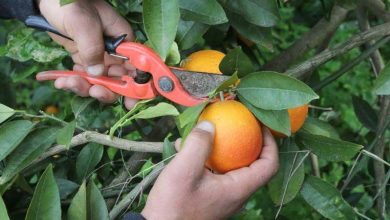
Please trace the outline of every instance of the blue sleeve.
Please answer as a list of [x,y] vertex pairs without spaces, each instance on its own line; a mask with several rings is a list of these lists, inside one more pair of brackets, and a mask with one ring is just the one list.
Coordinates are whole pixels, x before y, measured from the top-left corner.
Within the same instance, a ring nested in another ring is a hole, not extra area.
[[0,18],[9,19],[17,19],[23,21],[29,16],[39,14],[39,11],[34,0],[0,0]]
[[123,220],[146,220],[141,214],[132,212],[127,213],[124,217]]

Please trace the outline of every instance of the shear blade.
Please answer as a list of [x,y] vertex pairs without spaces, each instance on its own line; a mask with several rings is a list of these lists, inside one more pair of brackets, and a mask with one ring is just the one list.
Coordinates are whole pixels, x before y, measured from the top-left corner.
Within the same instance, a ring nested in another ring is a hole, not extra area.
[[229,76],[217,74],[213,74],[201,72],[188,71],[172,68],[171,70],[181,82],[181,83],[186,91],[193,96],[198,97],[207,97],[209,92],[211,92],[224,82],[226,80],[230,78]]

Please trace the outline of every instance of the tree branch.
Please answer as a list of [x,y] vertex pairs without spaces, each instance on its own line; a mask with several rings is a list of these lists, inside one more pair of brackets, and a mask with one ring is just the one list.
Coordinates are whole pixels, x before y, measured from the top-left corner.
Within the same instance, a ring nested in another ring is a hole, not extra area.
[[129,193],[116,205],[114,207],[109,213],[110,219],[115,219],[121,213],[127,209],[135,199],[141,192],[149,187],[157,178],[162,171],[165,166],[164,163],[161,163],[157,165],[156,166],[149,175],[144,178],[133,190]]
[[310,59],[309,59],[298,65],[294,66],[286,71],[286,74],[299,78],[303,77],[308,72],[313,70],[329,60],[352,49],[372,40],[389,35],[390,35],[390,22],[384,24],[376,26],[364,32],[358,34],[353,37],[349,40],[343,43],[336,45],[334,48],[325,50],[321,53],[317,55]]
[[303,35],[301,39],[296,42],[286,50],[281,53],[270,61],[264,65],[263,69],[268,70],[272,70],[280,72],[283,72],[291,65],[304,55],[309,50],[318,46],[331,35],[333,34],[346,17],[348,13],[352,8],[346,7],[339,4],[335,4],[331,11],[330,18],[322,18],[310,31]]
[[372,13],[377,17],[383,20],[384,21],[389,22],[390,20],[390,14],[386,9],[386,5],[380,0],[361,0],[361,4],[365,7],[367,7],[370,11]]
[[64,145],[57,145],[51,148],[34,161],[33,164],[35,164],[47,158],[60,153],[74,147],[91,142],[100,144],[120,149],[129,151],[144,152],[158,153],[162,153],[163,143],[161,142],[142,142],[132,141],[115,137],[111,139],[109,135],[100,134],[100,133],[92,131],[87,131],[77,135],[72,138],[69,148]]

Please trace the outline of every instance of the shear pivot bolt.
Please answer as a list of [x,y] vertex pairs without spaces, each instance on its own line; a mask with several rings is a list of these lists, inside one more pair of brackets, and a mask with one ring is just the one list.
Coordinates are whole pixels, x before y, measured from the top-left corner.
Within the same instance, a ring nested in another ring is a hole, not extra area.
[[159,87],[165,92],[169,92],[173,90],[174,89],[174,85],[171,79],[167,77],[163,76],[165,77],[161,77],[158,82],[159,83]]

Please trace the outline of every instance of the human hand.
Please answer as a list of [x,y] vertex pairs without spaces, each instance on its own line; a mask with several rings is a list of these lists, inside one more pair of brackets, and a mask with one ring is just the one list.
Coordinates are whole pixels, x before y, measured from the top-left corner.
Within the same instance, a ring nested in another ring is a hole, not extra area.
[[[68,40],[54,34],[49,33],[53,40],[62,45],[70,54],[75,64],[72,70],[79,71],[83,71],[93,76],[99,76],[104,74],[113,77],[118,77],[128,74],[133,77],[136,71],[129,63],[125,62],[121,59],[110,56],[104,50],[104,46],[103,35],[110,36],[118,36],[123,34],[127,34],[126,40],[130,41],[134,39],[133,32],[127,21],[115,12],[111,6],[103,0],[96,0],[92,1],[84,0],[80,0],[64,6],[60,6],[60,0],[39,0],[38,2],[41,13],[57,30],[73,39],[74,41]],[[57,79],[54,84],[57,89],[70,90],[83,97],[90,96],[95,98],[104,103],[111,103],[115,101],[118,96],[103,86],[90,84],[83,78],[76,76],[70,77],[62,77]],[[133,107],[137,100],[126,98],[124,104],[129,109]]]
[[[223,219],[228,217],[241,208],[245,201],[261,186],[265,185],[278,170],[278,150],[274,138],[268,129],[263,126],[263,140],[264,144],[260,158],[247,167],[231,171],[223,175],[214,174],[205,168],[205,162],[209,155],[214,137],[214,126],[210,122],[204,121],[196,126],[186,139],[182,149],[160,175],[150,193],[145,207],[141,214],[148,220],[159,219]],[[176,147],[180,146],[180,142],[176,142]]]

